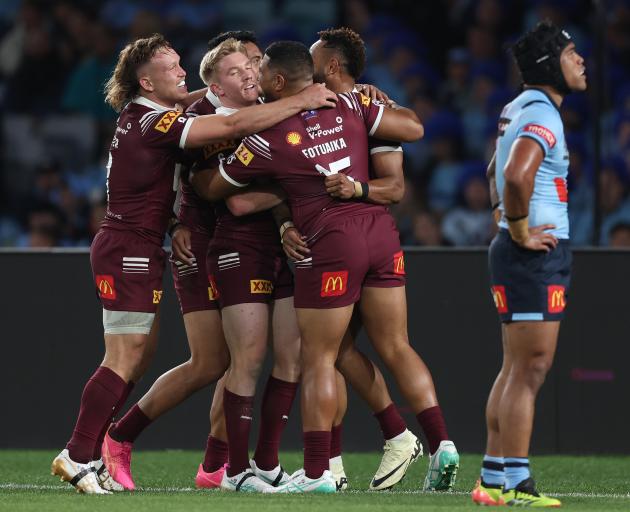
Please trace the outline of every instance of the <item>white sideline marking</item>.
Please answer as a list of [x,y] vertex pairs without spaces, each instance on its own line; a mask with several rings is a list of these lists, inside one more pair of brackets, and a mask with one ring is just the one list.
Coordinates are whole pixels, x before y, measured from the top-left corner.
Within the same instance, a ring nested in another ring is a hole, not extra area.
[[[601,499],[605,498],[618,499],[630,499],[630,493],[623,494],[615,493],[580,493],[576,492],[562,493],[555,493],[552,491],[548,491],[548,495],[560,498],[588,498]],[[1,483],[0,490],[65,490],[72,491],[76,490],[72,486],[63,484],[58,485],[21,484],[15,483]],[[138,487],[136,492],[139,491],[159,493],[173,493],[210,492],[206,489],[198,489],[190,487]],[[469,492],[461,491],[457,491],[446,493],[439,493],[427,492],[419,490],[403,490],[401,491],[388,491],[388,494],[437,495],[441,495],[470,496]],[[345,494],[380,495],[384,495],[387,493],[378,493],[373,491],[361,490],[350,490],[342,492]]]

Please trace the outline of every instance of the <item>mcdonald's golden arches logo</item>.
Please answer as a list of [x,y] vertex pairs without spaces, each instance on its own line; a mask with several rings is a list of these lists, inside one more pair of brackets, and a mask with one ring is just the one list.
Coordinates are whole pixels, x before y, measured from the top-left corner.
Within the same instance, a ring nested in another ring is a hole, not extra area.
[[347,291],[348,277],[348,273],[347,269],[342,271],[332,272],[323,272],[322,274],[321,297],[327,297],[344,295]]
[[116,299],[116,293],[114,285],[114,279],[112,275],[96,275],[95,280],[98,291],[100,297],[104,299],[108,299],[112,300]]
[[400,252],[395,253],[393,258],[394,262],[394,273],[400,275],[405,275],[405,267],[404,256],[403,251],[398,251]]
[[210,301],[213,301],[218,299],[219,295],[218,289],[213,275],[208,275],[208,297]]
[[565,293],[565,287],[558,285],[549,285],[548,288],[548,313],[559,313],[563,312],[566,306]]
[[508,307],[506,295],[504,286],[492,286],[491,291],[493,296],[494,302],[498,312],[501,314],[508,313]]

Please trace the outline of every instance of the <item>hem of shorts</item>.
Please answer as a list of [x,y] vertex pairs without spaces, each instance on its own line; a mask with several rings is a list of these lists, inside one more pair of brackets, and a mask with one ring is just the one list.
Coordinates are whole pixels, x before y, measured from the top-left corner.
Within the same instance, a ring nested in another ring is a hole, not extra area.
[[406,286],[406,282],[395,281],[391,281],[387,282],[382,282],[373,284],[371,283],[364,283],[361,288],[391,288],[402,287]]
[[552,318],[548,317],[544,317],[541,319],[512,320],[512,318],[505,318],[501,317],[500,319],[501,323],[532,323],[549,322],[553,322],[560,321],[564,319],[564,315],[559,316],[555,316]]
[[299,303],[294,300],[294,309],[335,309],[349,306],[358,303],[361,297],[347,302],[338,303],[329,305],[324,305],[320,303],[314,304],[316,303],[307,304],[303,303]]
[[202,311],[216,311],[220,310],[218,305],[214,305],[212,306],[198,307],[188,308],[184,309],[180,307],[180,310],[182,314],[182,316],[187,314],[190,313]]
[[227,307],[251,303],[259,303],[268,304],[274,301],[274,297],[270,294],[264,297],[260,297],[259,300],[244,300],[232,303],[226,304],[219,302],[219,309],[223,309]]
[[134,334],[140,334],[149,335],[151,329],[142,328],[136,327],[121,327],[117,328],[104,329],[104,334],[109,335]]
[[135,313],[146,313],[153,314],[157,313],[158,308],[160,304],[156,304],[149,308],[125,307],[113,306],[115,307],[110,307],[101,302],[102,308],[109,311],[113,311]]
[[290,297],[294,297],[294,293],[292,290],[290,293],[284,294],[280,294],[277,296],[274,295],[272,298],[273,302],[274,301],[285,299]]

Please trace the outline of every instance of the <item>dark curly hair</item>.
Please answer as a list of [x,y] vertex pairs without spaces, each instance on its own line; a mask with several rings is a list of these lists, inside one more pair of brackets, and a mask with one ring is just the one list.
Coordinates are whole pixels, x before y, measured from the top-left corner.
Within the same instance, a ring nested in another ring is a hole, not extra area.
[[356,80],[361,76],[364,70],[366,61],[366,55],[365,44],[359,34],[347,27],[326,29],[318,32],[319,37],[325,43],[323,47],[334,49],[340,54],[343,59],[342,63],[346,68],[349,74]]
[[245,43],[249,42],[257,45],[258,41],[254,32],[247,30],[234,30],[221,33],[208,41],[208,51],[213,49],[226,40],[231,38],[235,39],[240,42]]

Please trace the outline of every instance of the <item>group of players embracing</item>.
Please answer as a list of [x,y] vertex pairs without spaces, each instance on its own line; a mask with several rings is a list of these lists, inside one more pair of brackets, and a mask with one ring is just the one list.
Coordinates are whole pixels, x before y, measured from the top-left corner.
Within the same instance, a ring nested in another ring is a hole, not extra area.
[[[91,248],[91,264],[103,310],[106,356],[84,388],[79,415],[70,441],[52,463],[52,472],[87,494],[135,489],[131,473],[132,444],[148,425],[202,387],[217,381],[210,414],[211,429],[195,481],[198,487],[269,493],[338,492],[348,487],[341,456],[342,421],[346,410],[346,382],[350,383],[374,413],[385,439],[383,458],[368,488],[377,491],[394,487],[424,451],[393,403],[380,370],[354,346],[361,327],[392,376],[428,441],[429,461],[424,491],[452,490],[459,467],[459,455],[447,432],[430,372],[408,341],[404,258],[395,224],[386,206],[401,199],[404,186],[401,142],[413,142],[423,137],[423,128],[415,113],[396,104],[374,86],[355,84],[365,65],[365,46],[359,35],[347,28],[324,30],[310,49],[297,42],[273,42],[262,55],[252,32],[226,32],[211,40],[199,70],[207,89],[189,94],[177,53],[161,35],[135,41],[123,49],[106,90],[108,103],[120,112],[107,166],[107,214]],[[566,94],[587,89],[584,61],[567,32],[544,20],[520,38],[511,49],[524,83],[521,93],[503,109],[498,124],[496,152],[487,169],[498,232],[489,249],[490,286],[502,324],[503,364],[489,395],[486,412],[488,438],[479,481],[471,494],[475,504],[558,508],[560,501],[540,494],[530,473],[528,457],[536,396],[553,361],[570,281],[571,259],[567,203],[568,154],[559,109]],[[156,346],[165,256],[162,246],[167,231],[172,237],[171,265],[192,358],[162,375],[124,417],[112,424],[135,384],[148,367]],[[301,394],[304,468],[287,475],[278,458],[281,435],[299,387]],[[273,349],[273,369],[264,389],[256,451],[250,461],[248,447],[256,386],[269,344]]]
[[[365,46],[359,35],[347,28],[323,30],[311,48],[289,41],[272,43],[262,55],[253,32],[232,31],[213,38],[199,68],[207,89],[189,94],[177,53],[160,34],[126,45],[106,88],[106,101],[120,113],[107,164],[107,213],[90,251],[96,288],[103,307],[105,357],[83,389],[79,415],[70,441],[52,463],[52,472],[87,494],[135,489],[130,467],[133,442],[148,425],[204,386],[217,382],[210,413],[211,429],[195,481],[198,487],[245,492],[338,492],[349,486],[341,456],[342,421],[347,408],[346,380],[373,410],[385,438],[384,455],[369,487],[373,490],[390,489],[404,477],[410,464],[422,456],[423,448],[393,403],[380,370],[354,344],[362,327],[396,382],[429,442],[429,468],[422,488],[437,491],[453,489],[459,465],[459,456],[448,436],[430,372],[408,341],[404,259],[395,223],[386,206],[401,199],[404,187],[401,142],[413,142],[423,137],[423,128],[415,113],[396,104],[375,87],[355,84],[365,67]],[[156,347],[166,252],[161,248],[167,231],[172,237],[171,267],[190,347],[191,359],[160,376],[145,395],[118,421],[113,422],[136,382],[145,373]],[[285,473],[278,458],[281,436],[299,388],[301,395],[305,466],[292,474]],[[251,461],[248,450],[255,391],[269,344],[273,351],[273,369],[263,392],[257,448]]]

